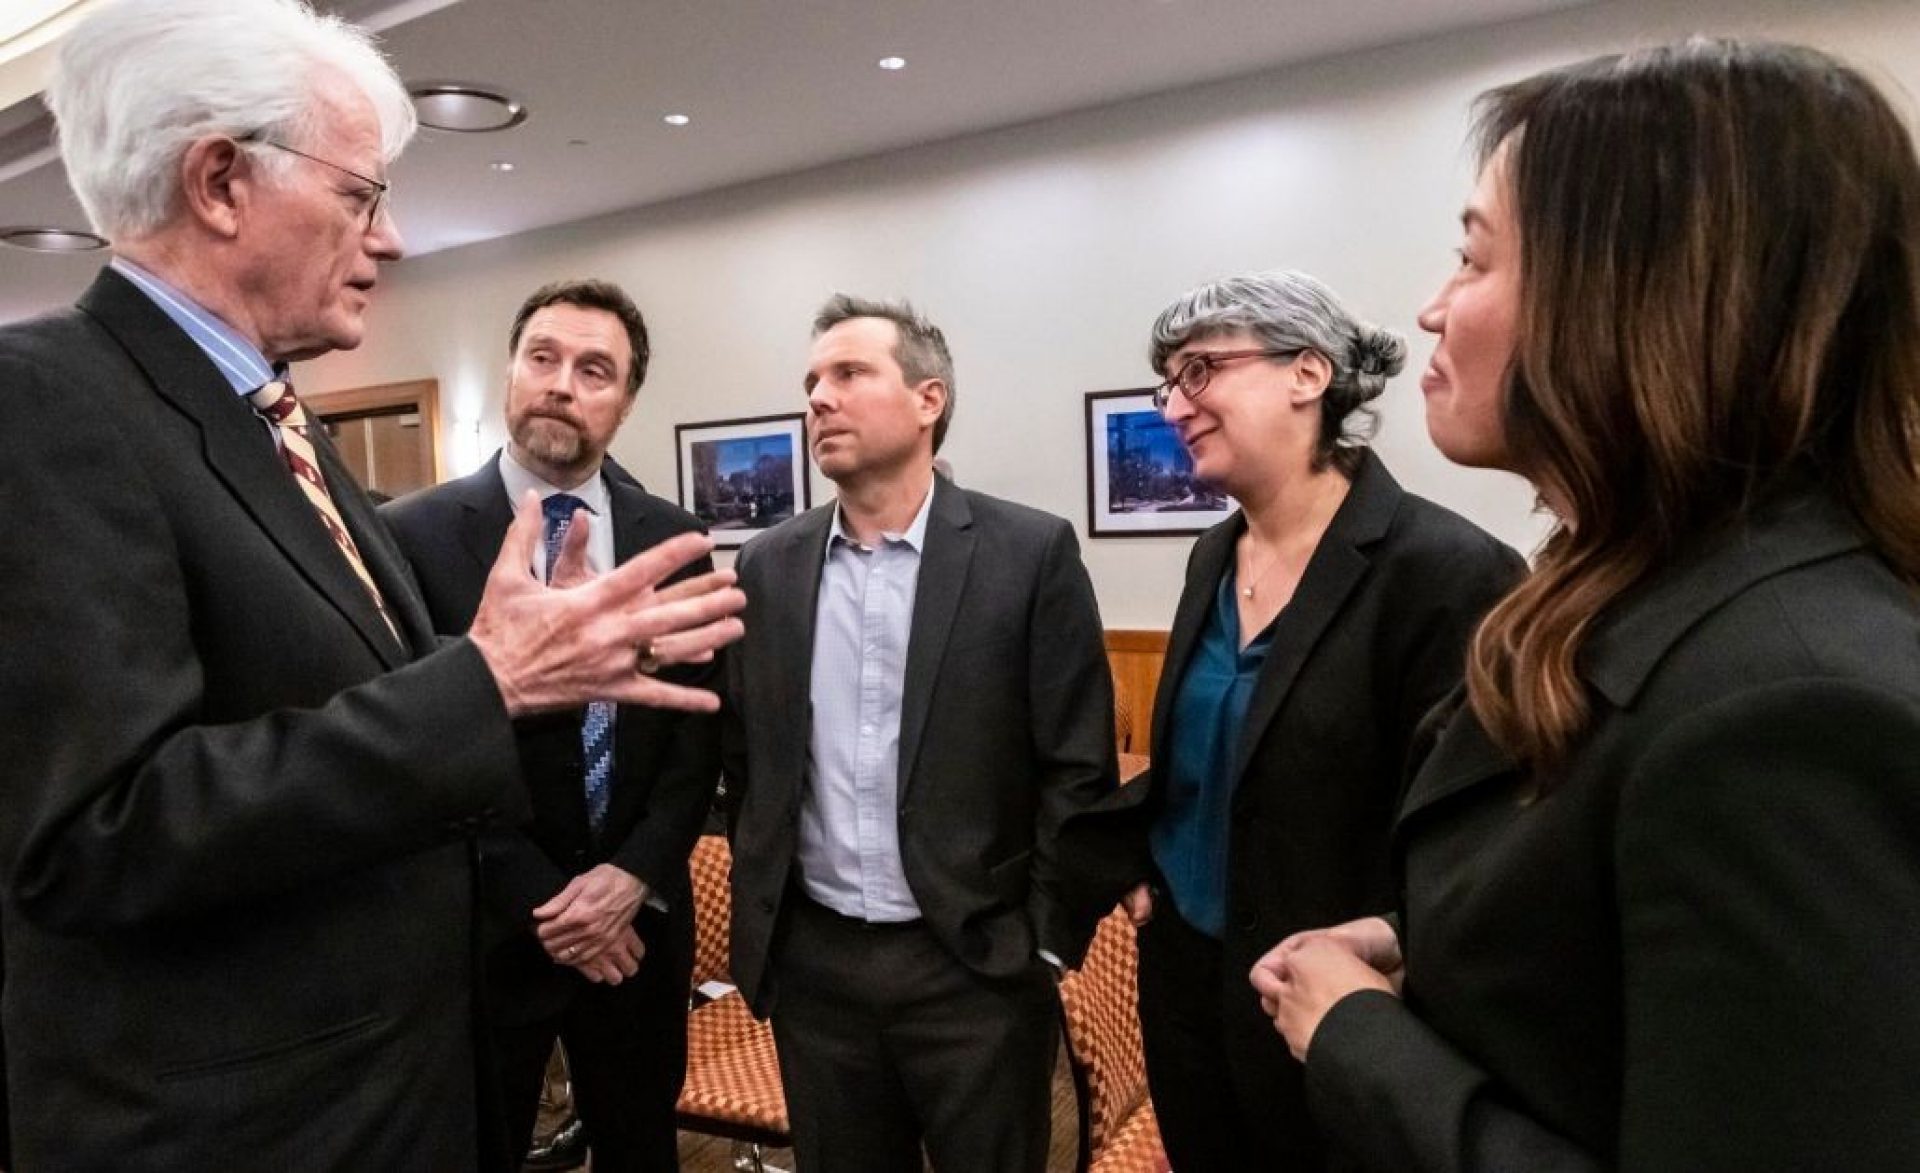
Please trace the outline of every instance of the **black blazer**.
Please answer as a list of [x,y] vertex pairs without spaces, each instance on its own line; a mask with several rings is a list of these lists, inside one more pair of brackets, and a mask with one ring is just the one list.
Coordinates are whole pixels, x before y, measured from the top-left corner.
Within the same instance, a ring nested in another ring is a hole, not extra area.
[[[498,937],[488,963],[494,990],[507,992],[489,1010],[508,1019],[529,1021],[551,1015],[585,979],[553,963],[531,931],[533,909],[558,892],[572,877],[608,861],[646,882],[677,915],[692,916],[687,859],[711,806],[719,772],[717,717],[628,705],[619,707],[608,812],[597,841],[588,823],[582,779],[579,709],[535,716],[518,722],[520,758],[532,804],[532,822],[522,827],[489,828],[482,836],[483,894]],[[388,503],[380,512],[413,567],[437,631],[455,636],[468,630],[513,514],[495,457],[471,475]],[[648,493],[612,460],[602,466],[611,499],[615,558],[622,562],[669,538],[703,528],[694,516]],[[676,668],[665,675],[675,682],[715,688],[718,672],[712,665]],[[683,577],[711,570],[711,559],[702,559],[675,575]]]
[[1311,1103],[1333,1132],[1377,1170],[1912,1170],[1920,1147],[1920,752],[1920,607],[1832,496],[1806,488],[1774,499],[1749,522],[1664,571],[1609,609],[1579,664],[1595,718],[1547,796],[1529,802],[1527,781],[1463,708],[1445,729],[1408,792],[1395,840],[1405,876],[1406,1003],[1366,992],[1338,1002],[1312,1040],[1307,1067]]
[[[1112,689],[1096,602],[1070,526],[1057,517],[967,490],[936,477],[911,626],[900,737],[899,840],[907,881],[932,932],[963,964],[984,975],[1009,976],[1032,966],[1039,947],[1077,965],[1097,921],[1138,873],[1138,834],[1094,808],[1124,804],[1117,785]],[[794,862],[810,735],[812,639],[820,578],[834,505],[830,503],[783,524],[745,546],[736,567],[749,600],[746,637],[727,654],[729,704],[722,717],[733,843],[733,977],[759,1013],[768,1010],[767,957]]]
[[[1521,577],[1526,565],[1515,552],[1463,518],[1404,490],[1369,450],[1276,626],[1273,645],[1251,697],[1234,768],[1222,985],[1208,994],[1222,1001],[1223,1020],[1245,1027],[1225,1032],[1230,1047],[1283,1061],[1284,1047],[1270,1029],[1258,1031],[1258,1002],[1245,976],[1259,956],[1292,932],[1388,910],[1394,899],[1388,837],[1402,786],[1410,739],[1422,716],[1460,682],[1468,639],[1487,609]],[[1246,521],[1239,513],[1203,534],[1192,549],[1154,708],[1151,813],[1163,804],[1176,732],[1171,726],[1175,698]]]
[[469,1170],[474,1166],[472,901],[466,834],[492,804],[524,807],[505,709],[479,651],[463,640],[440,649],[403,561],[323,435],[314,444],[341,513],[408,646],[397,643],[287,471],[262,423],[192,342],[140,292],[109,270],[73,309],[0,330],[0,499],[14,516],[33,519],[18,541],[0,544],[0,780],[0,861],[5,887],[5,1027],[21,1168],[166,1171],[230,1165],[236,1152],[261,1169]]

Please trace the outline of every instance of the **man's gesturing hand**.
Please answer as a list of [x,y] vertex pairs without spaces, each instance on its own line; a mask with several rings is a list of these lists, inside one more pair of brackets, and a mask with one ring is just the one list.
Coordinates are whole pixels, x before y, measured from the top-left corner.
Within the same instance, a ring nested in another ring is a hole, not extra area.
[[578,514],[555,565],[555,586],[541,585],[530,572],[534,550],[542,539],[543,519],[538,497],[530,491],[521,501],[487,582],[470,634],[491,670],[512,717],[599,700],[695,711],[714,711],[719,702],[711,692],[666,683],[650,675],[663,665],[703,661],[745,632],[737,614],[746,604],[730,570],[712,571],[662,588],[658,585],[679,569],[711,551],[710,538],[686,533],[654,546],[605,575],[589,578],[581,571],[587,518]]

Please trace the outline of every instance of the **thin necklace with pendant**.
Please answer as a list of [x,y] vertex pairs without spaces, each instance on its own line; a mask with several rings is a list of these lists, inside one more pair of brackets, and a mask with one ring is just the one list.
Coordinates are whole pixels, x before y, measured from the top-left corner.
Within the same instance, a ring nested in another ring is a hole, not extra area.
[[1255,596],[1255,589],[1273,569],[1277,563],[1279,556],[1279,551],[1275,551],[1269,558],[1262,572],[1253,578],[1245,581],[1240,588],[1240,593],[1245,600],[1252,600]]

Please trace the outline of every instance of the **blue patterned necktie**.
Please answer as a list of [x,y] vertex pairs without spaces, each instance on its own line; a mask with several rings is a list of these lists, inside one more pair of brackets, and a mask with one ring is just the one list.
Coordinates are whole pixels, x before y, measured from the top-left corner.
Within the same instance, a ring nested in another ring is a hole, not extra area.
[[[591,828],[597,835],[603,826],[609,803],[615,710],[613,702],[595,701],[587,705],[581,731],[585,802]],[[558,493],[544,499],[546,576],[550,582],[575,510],[585,508],[584,502],[570,494]]]

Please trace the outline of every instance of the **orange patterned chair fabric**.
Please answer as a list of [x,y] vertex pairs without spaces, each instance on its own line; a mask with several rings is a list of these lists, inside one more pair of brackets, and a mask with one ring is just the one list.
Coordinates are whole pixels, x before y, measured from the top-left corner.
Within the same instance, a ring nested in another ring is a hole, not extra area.
[[[739,992],[730,992],[692,1008],[688,1022],[688,1058],[685,1082],[676,1108],[680,1128],[758,1145],[790,1147],[789,1124],[773,1036],[769,1025],[754,1018]],[[724,837],[711,835],[700,838],[691,860],[696,913],[694,984],[727,980],[730,925],[730,852]]]
[[731,853],[726,837],[719,835],[701,835],[689,859],[696,914],[696,938],[691,980],[695,988],[709,981],[726,980],[729,973],[729,950],[731,917],[730,890]]
[[1101,921],[1082,967],[1064,977],[1060,987],[1062,1011],[1081,1118],[1080,1168],[1113,1172],[1165,1170],[1167,1166],[1147,1089],[1137,995],[1138,958],[1134,930],[1123,911],[1117,909]]
[[691,1012],[688,1025],[688,1063],[685,1083],[677,1107],[680,1125],[688,1130],[778,1147],[791,1146],[788,1116],[771,1026],[753,1017],[741,995],[734,991]]
[[1127,1117],[1108,1145],[1091,1162],[1088,1173],[1171,1173],[1170,1164],[1164,1150],[1151,1099],[1143,1101],[1137,1109]]

